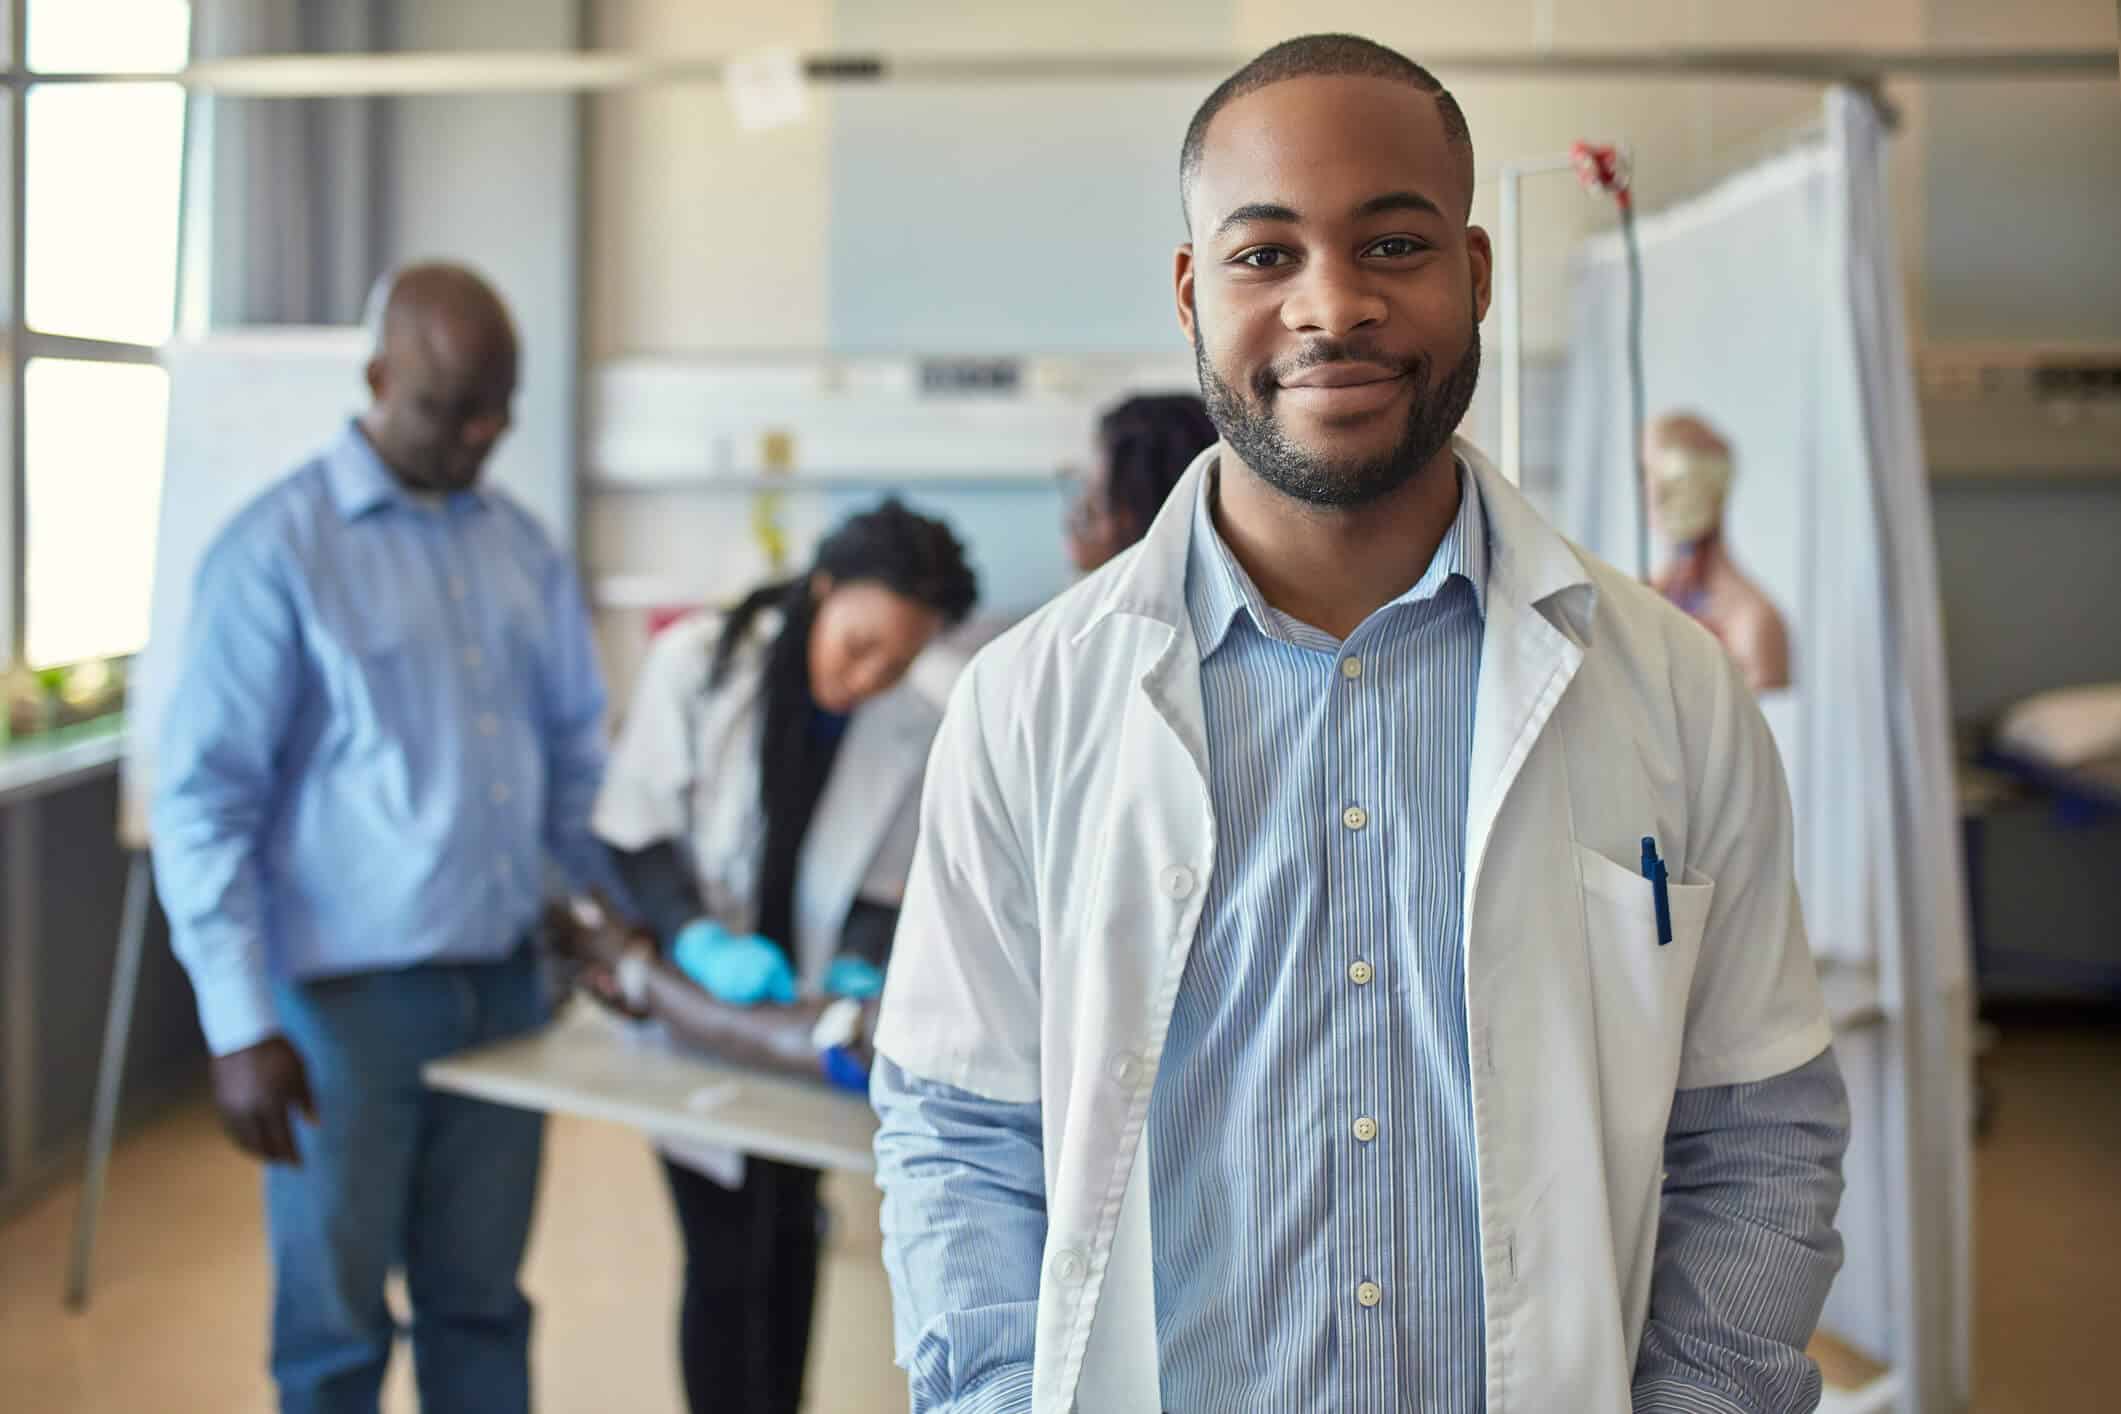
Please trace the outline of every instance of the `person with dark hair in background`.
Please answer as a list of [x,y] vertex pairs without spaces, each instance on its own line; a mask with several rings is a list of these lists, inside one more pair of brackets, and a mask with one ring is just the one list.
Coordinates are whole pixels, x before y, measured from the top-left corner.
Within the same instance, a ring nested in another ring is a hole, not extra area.
[[[1217,432],[1197,394],[1133,394],[1106,410],[1099,418],[1092,462],[1074,487],[1063,516],[1063,544],[1075,569],[1084,576],[1095,572],[1139,540],[1162,507],[1164,499],[1194,458],[1216,440]],[[1018,621],[1021,614],[1005,613],[977,618],[941,638],[915,668],[916,686],[941,708],[959,674],[978,651]]]
[[1217,433],[1199,396],[1188,393],[1133,395],[1102,414],[1097,428],[1096,457],[1069,506],[1064,526],[1066,545],[1076,570],[1089,574],[1140,539],[1161,508],[1167,495],[1197,455],[1216,441]]
[[579,888],[610,880],[588,819],[602,776],[604,691],[574,566],[526,511],[481,477],[510,420],[519,364],[516,332],[500,296],[462,266],[421,263],[380,281],[371,308],[370,406],[320,455],[243,509],[219,535],[198,573],[190,643],[160,731],[152,824],[157,887],[197,996],[221,1121],[239,1147],[262,1160],[274,1287],[270,1365],[285,1414],[374,1414],[398,1329],[385,1295],[388,1272],[402,1265],[412,1306],[411,1341],[424,1410],[528,1411],[531,1309],[518,1284],[540,1170],[543,1124],[537,1113],[428,1090],[420,1075],[425,1062],[537,1027],[549,1011],[533,943],[545,862],[557,859]]
[[[702,613],[665,629],[650,646],[592,818],[639,913],[624,926],[561,927],[560,941],[590,964],[593,989],[626,1012],[658,1020],[678,1039],[740,1063],[804,1071],[857,1089],[865,1083],[860,1057],[914,843],[920,783],[938,712],[900,679],[940,630],[962,621],[976,603],[977,585],[961,544],[946,526],[891,501],[850,519],[824,539],[807,574],[757,588],[726,613]],[[665,1168],[686,1253],[678,1340],[685,1388],[693,1414],[792,1414],[799,1408],[821,1250],[817,1171],[701,1147],[664,1143]]]

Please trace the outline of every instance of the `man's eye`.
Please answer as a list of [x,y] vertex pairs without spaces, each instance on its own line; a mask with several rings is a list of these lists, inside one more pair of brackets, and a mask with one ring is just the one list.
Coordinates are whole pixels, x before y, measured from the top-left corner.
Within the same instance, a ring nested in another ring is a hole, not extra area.
[[1420,253],[1425,247],[1423,243],[1409,237],[1395,236],[1381,239],[1370,247],[1370,254],[1388,259],[1408,257]]
[[1266,247],[1245,251],[1237,257],[1237,263],[1261,270],[1278,268],[1290,258],[1288,252],[1276,248]]

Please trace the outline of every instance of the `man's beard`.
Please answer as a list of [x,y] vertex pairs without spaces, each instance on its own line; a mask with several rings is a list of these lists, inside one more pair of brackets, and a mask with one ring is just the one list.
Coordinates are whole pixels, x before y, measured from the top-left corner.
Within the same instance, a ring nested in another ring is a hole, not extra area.
[[[1424,353],[1411,362],[1379,357],[1360,342],[1331,340],[1310,344],[1299,363],[1262,369],[1253,379],[1252,397],[1247,398],[1220,376],[1206,355],[1199,321],[1196,317],[1193,340],[1200,386],[1210,415],[1226,445],[1268,484],[1295,500],[1320,507],[1349,508],[1366,505],[1400,488],[1434,460],[1463,422],[1478,382],[1482,347],[1476,318],[1466,353],[1439,383],[1432,381],[1432,360]],[[1271,408],[1281,376],[1320,364],[1354,359],[1375,362],[1398,371],[1409,380],[1413,394],[1399,443],[1378,458],[1331,460],[1304,449],[1290,438]]]

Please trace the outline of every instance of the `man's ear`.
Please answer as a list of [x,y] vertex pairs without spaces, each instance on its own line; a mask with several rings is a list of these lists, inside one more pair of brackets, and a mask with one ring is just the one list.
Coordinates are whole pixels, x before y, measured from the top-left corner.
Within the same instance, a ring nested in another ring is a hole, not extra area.
[[384,396],[387,382],[383,358],[375,357],[368,361],[364,369],[364,381],[371,394],[372,399],[380,401]]
[[1471,271],[1476,322],[1484,319],[1490,307],[1493,291],[1493,272],[1494,258],[1491,240],[1487,231],[1479,226],[1469,226],[1467,234],[1468,257]]
[[1194,253],[1192,245],[1188,243],[1177,247],[1175,259],[1175,295],[1179,325],[1189,344],[1194,343],[1196,326]]

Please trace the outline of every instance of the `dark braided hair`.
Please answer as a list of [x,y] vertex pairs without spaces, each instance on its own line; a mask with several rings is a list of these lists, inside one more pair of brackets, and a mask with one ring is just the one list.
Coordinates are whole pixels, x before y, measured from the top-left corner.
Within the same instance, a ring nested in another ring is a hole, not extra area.
[[1126,524],[1132,537],[1144,535],[1170,492],[1194,458],[1217,440],[1218,434],[1200,397],[1192,394],[1159,394],[1132,396],[1107,411],[1100,420],[1097,437],[1106,459],[1108,509]]
[[791,947],[793,887],[797,857],[836,752],[838,736],[817,733],[809,679],[809,641],[818,602],[810,587],[817,576],[828,576],[836,588],[870,582],[933,611],[948,625],[961,624],[977,602],[977,577],[967,562],[963,545],[943,522],[912,512],[895,498],[846,520],[820,543],[809,573],[758,587],[730,610],[715,648],[709,687],[725,682],[735,653],[763,609],[777,608],[783,624],[767,652],[762,703],[760,791],[767,831],[756,894],[757,932],[786,948]]

